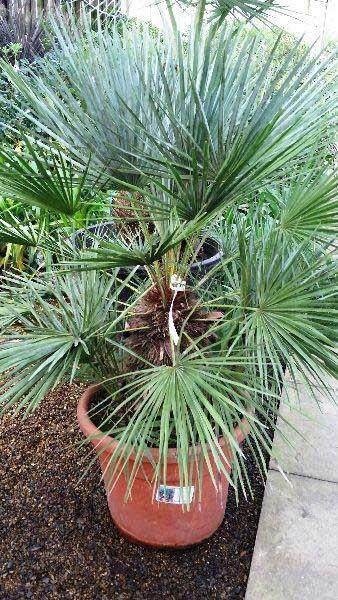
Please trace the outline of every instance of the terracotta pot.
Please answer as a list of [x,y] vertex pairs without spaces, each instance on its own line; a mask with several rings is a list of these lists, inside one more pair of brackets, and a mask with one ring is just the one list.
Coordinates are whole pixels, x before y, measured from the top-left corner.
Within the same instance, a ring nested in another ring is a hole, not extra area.
[[[169,547],[180,548],[199,543],[213,534],[222,522],[224,516],[228,491],[228,481],[222,473],[217,475],[219,484],[217,493],[213,484],[206,466],[203,470],[203,491],[201,504],[198,500],[198,489],[193,487],[184,491],[191,494],[192,498],[189,510],[183,510],[180,495],[177,455],[176,449],[172,447],[169,451],[167,470],[166,498],[162,486],[156,493],[157,499],[153,499],[153,487],[150,483],[154,469],[146,456],[143,460],[142,465],[137,474],[132,490],[132,498],[125,502],[126,480],[122,473],[113,487],[107,472],[104,476],[108,505],[114,522],[123,535],[132,540],[144,544],[160,547]],[[80,428],[86,436],[98,435],[99,431],[87,415],[93,395],[101,388],[100,384],[89,386],[80,399],[77,412]],[[104,474],[110,457],[117,443],[113,438],[106,436],[91,439],[97,453],[105,449],[99,456],[101,467]],[[249,423],[243,418],[243,432],[238,426],[235,431],[238,442],[242,442],[249,432]],[[231,453],[227,449],[226,441],[222,438],[219,442],[230,460]],[[158,460],[158,449],[154,448],[150,450],[153,458]],[[130,459],[130,469],[133,465],[133,458]],[[228,473],[231,469],[227,464]]]

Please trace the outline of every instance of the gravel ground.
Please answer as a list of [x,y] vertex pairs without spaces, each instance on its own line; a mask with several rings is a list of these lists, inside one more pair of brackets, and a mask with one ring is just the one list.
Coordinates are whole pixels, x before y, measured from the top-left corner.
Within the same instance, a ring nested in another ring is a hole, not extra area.
[[255,499],[241,502],[238,508],[230,490],[224,522],[214,536],[199,546],[182,551],[152,549],[134,545],[122,538],[112,523],[106,503],[103,486],[99,481],[99,474],[94,467],[86,478],[79,482],[79,476],[87,463],[89,448],[74,446],[74,442],[82,440],[75,418],[77,400],[81,392],[81,385],[62,387],[50,394],[36,414],[22,421],[7,415],[0,424],[0,598],[7,600],[30,598],[34,600],[67,599],[86,600],[141,599],[158,597],[172,599],[244,599],[245,591],[264,491],[264,487],[254,466],[250,467]]

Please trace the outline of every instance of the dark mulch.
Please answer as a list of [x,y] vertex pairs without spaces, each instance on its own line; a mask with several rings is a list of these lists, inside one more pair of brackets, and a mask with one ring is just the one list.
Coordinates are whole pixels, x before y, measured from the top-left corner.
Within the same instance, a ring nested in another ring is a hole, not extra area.
[[0,423],[0,598],[8,600],[27,598],[46,600],[51,598],[85,600],[140,599],[157,597],[175,599],[243,599],[247,582],[264,491],[264,487],[254,466],[250,467],[255,499],[241,502],[236,506],[234,495],[230,491],[224,523],[213,537],[199,546],[183,551],[150,549],[134,545],[122,538],[111,521],[98,472],[93,468],[89,476],[79,483],[79,475],[86,464],[88,449],[72,445],[82,438],[75,419],[75,409],[81,386],[64,386],[51,394],[36,414],[23,421],[7,416]]

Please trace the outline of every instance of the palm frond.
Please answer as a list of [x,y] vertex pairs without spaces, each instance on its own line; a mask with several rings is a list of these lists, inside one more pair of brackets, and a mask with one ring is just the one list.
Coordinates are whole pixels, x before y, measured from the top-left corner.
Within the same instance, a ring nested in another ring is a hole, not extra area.
[[[281,4],[279,0],[174,0],[179,4],[187,8],[198,5],[209,9],[210,18],[218,21],[221,23],[230,15],[238,19],[242,19],[249,21],[255,19],[264,23],[269,22],[274,13],[283,14],[289,14],[291,11],[287,9],[285,5]],[[172,0],[165,0],[172,5]]]
[[226,296],[230,305],[237,305],[238,313],[238,336],[244,336],[249,355],[257,362],[261,378],[267,386],[272,370],[275,382],[283,381],[283,374],[286,364],[295,379],[295,372],[301,372],[310,387],[315,380],[325,387],[322,373],[326,372],[336,378],[338,377],[338,364],[336,351],[337,339],[337,329],[331,325],[338,316],[337,293],[337,262],[331,260],[323,249],[315,250],[307,240],[302,243],[291,242],[290,238],[285,238],[273,220],[264,225],[260,221],[258,226],[246,235],[243,226],[238,228],[239,257],[226,266],[224,273],[224,279],[229,287]]
[[[216,34],[212,27],[203,27],[198,18],[187,43],[179,34],[163,38],[152,35],[145,27],[141,36],[139,28],[103,29],[97,37],[87,24],[80,32],[57,16],[53,26],[63,53],[63,61],[59,71],[48,63],[28,79],[5,64],[1,64],[10,80],[31,107],[26,116],[62,147],[75,162],[92,160],[91,167],[97,170],[103,167],[114,179],[138,186],[144,174],[169,178],[177,184],[179,178],[190,185],[180,205],[186,201],[189,218],[203,206],[207,210],[216,210],[236,200],[252,189],[257,189],[265,180],[272,181],[284,164],[291,166],[294,159],[306,153],[334,119],[335,93],[326,67],[333,58],[312,57],[311,50],[299,51],[300,42],[295,43],[276,70],[273,62],[281,40],[277,41],[270,54],[262,60],[260,36],[253,33],[243,35],[243,30],[222,24]],[[72,80],[72,91],[67,82]]]
[[17,217],[13,212],[7,210],[5,214],[0,216],[6,217],[4,218],[0,218],[0,243],[12,243],[27,246],[39,247],[45,231],[43,220],[39,219],[39,223],[35,224],[31,223],[27,211],[23,211],[21,216],[22,220]]
[[321,241],[329,239],[336,240],[338,231],[338,209],[337,186],[337,178],[335,174],[322,172],[314,173],[310,168],[304,176],[299,177],[294,181],[292,181],[290,186],[284,186],[283,191],[278,195],[281,199],[282,207],[280,218],[280,226],[282,231],[299,239],[315,238]]
[[[140,139],[146,139],[158,152],[157,162],[175,183],[178,199],[178,209],[184,218],[193,218],[200,210],[215,211],[222,210],[248,193],[260,188],[263,182],[279,177],[281,168],[287,164],[291,167],[297,157],[306,155],[323,134],[335,111],[335,94],[328,78],[324,77],[326,61],[321,61],[306,51],[292,64],[293,59],[299,49],[299,43],[295,44],[276,70],[271,66],[280,41],[278,40],[269,56],[258,64],[255,59],[259,48],[259,38],[223,26],[215,40],[211,30],[194,30],[187,51],[178,35],[172,50],[176,60],[168,60],[165,69],[161,67],[161,87],[147,88],[149,99],[141,117],[124,101],[124,107],[128,109],[130,116],[125,125],[139,132]],[[162,126],[154,131],[154,120]]]
[[68,215],[72,215],[80,208],[81,202],[91,188],[87,180],[88,169],[76,173],[71,163],[67,162],[60,152],[55,153],[51,151],[47,154],[43,149],[34,146],[28,138],[24,138],[25,146],[25,153],[21,155],[9,148],[0,151],[0,181],[2,193],[8,197],[25,203]]
[[[134,373],[131,382],[112,395],[109,400],[112,407],[101,424],[101,429],[119,441],[112,454],[108,473],[115,482],[128,463],[129,458],[133,455],[134,468],[128,475],[127,499],[130,494],[134,479],[140,466],[142,456],[147,455],[151,459],[149,448],[155,442],[159,449],[159,458],[154,465],[153,490],[160,484],[166,484],[166,466],[170,442],[174,435],[177,451],[180,485],[184,487],[197,486],[200,498],[203,491],[200,486],[203,468],[209,472],[217,492],[217,473],[224,475],[233,486],[237,487],[229,474],[229,460],[220,439],[224,437],[233,456],[232,462],[240,484],[244,489],[247,476],[245,462],[235,434],[235,426],[243,427],[241,420],[245,417],[251,426],[253,447],[259,440],[268,450],[271,445],[266,429],[252,413],[256,408],[259,414],[262,410],[254,382],[247,379],[241,369],[249,360],[235,352],[233,357],[220,356],[195,358],[190,357],[180,358],[174,367],[158,367]],[[128,423],[121,427],[120,414],[127,411],[129,415]],[[263,462],[261,468],[266,469]]]
[[[98,333],[115,316],[117,296],[120,286],[116,285],[115,278],[92,273],[83,275],[70,274],[47,281],[35,280],[26,275],[5,277],[5,292],[0,297],[0,312],[4,308],[2,324],[4,328],[0,350],[0,370],[2,377],[0,388],[1,397],[0,406],[1,412],[5,412],[14,407],[18,411],[24,409],[26,413],[33,411],[49,391],[62,381],[70,381],[77,376],[78,369],[86,365],[92,376],[95,365],[93,359],[93,347],[99,355],[101,343],[97,339]],[[13,332],[12,325],[14,321],[19,326],[18,330]],[[5,330],[10,325],[10,334]],[[111,350],[111,359],[115,351]]]
[[291,11],[287,9],[286,5],[277,0],[211,0],[212,14],[212,18],[218,19],[221,21],[229,15],[249,21],[256,19],[264,23],[270,22],[274,14],[290,14]]
[[166,44],[164,40],[155,39],[149,26],[134,24],[127,27],[118,23],[111,23],[109,28],[102,26],[99,37],[92,28],[89,14],[83,13],[80,28],[72,10],[66,10],[51,17],[51,35],[49,40],[55,57],[55,63],[48,60],[40,62],[38,72],[30,72],[29,77],[17,72],[2,60],[2,69],[24,98],[30,109],[23,111],[26,118],[39,127],[65,149],[74,160],[82,162],[91,159],[91,168],[106,169],[115,177],[133,184],[138,183],[140,170],[158,172],[145,157],[150,150],[146,141],[142,141],[136,132],[124,125],[124,117],[127,112],[119,98],[127,99],[131,108],[138,114],[143,111],[147,96],[140,84],[141,78],[154,84],[159,80],[158,65],[163,61]]

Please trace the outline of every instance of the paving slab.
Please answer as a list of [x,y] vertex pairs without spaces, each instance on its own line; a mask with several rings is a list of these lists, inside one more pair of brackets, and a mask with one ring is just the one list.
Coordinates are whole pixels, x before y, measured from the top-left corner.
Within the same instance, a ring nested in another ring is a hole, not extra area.
[[247,589],[245,600],[337,600],[338,596],[338,484],[321,481],[301,476],[290,475],[291,486],[279,472],[270,471],[267,484]]
[[[324,397],[321,398],[320,411],[315,401],[303,385],[298,386],[299,395],[288,386],[289,401],[309,416],[311,420],[306,418],[301,414],[291,410],[288,405],[281,405],[281,414],[305,437],[306,441],[279,419],[278,424],[281,429],[293,444],[293,449],[286,445],[281,436],[276,433],[274,443],[274,452],[281,466],[286,472],[301,475],[306,475],[311,477],[328,481],[338,482],[338,406]],[[336,381],[332,380],[333,395],[338,401],[338,394]],[[270,460],[270,469],[277,469],[277,462],[274,458]]]

